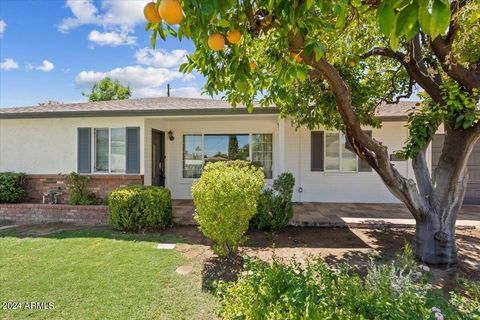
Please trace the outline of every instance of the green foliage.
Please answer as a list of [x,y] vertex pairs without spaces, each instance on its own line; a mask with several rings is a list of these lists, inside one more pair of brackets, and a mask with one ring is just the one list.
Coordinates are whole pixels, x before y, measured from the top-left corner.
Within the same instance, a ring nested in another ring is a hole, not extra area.
[[221,315],[224,319],[354,319],[436,319],[432,307],[438,307],[446,319],[475,319],[475,310],[471,308],[472,303],[478,303],[478,299],[471,299],[463,295],[463,300],[456,300],[449,303],[426,283],[425,278],[416,266],[412,256],[403,255],[400,260],[407,261],[407,266],[400,262],[378,265],[371,262],[364,278],[354,272],[354,268],[344,263],[335,269],[329,268],[322,260],[308,261],[305,266],[293,260],[288,265],[275,258],[271,265],[257,260],[251,260],[246,263],[246,271],[240,275],[238,281],[230,283],[221,283],[218,290],[222,300]]
[[396,51],[399,47],[400,39],[402,37],[407,41],[411,40],[418,32],[421,28],[424,33],[431,36],[434,39],[448,28],[450,21],[450,0],[384,0],[381,4],[377,12],[379,26],[384,35],[389,38],[391,48]]
[[170,190],[162,187],[135,185],[125,187],[117,188],[109,194],[109,219],[112,226],[116,229],[128,231],[138,231],[144,229],[164,229],[173,225],[172,203]]
[[65,182],[67,186],[67,190],[69,195],[69,205],[102,205],[105,201],[97,196],[94,192],[92,192],[87,189],[87,185],[91,178],[90,176],[81,175],[77,173],[73,172],[65,176]]
[[81,93],[88,98],[90,102],[100,101],[121,100],[129,99],[131,95],[131,91],[129,86],[125,86],[121,84],[118,80],[112,81],[110,77],[106,77],[99,82],[93,84],[92,89],[90,93]]
[[479,89],[474,89],[471,94],[466,91],[461,90],[458,84],[452,81],[447,81],[441,85],[443,104],[438,104],[429,97],[424,98],[423,105],[417,113],[412,113],[409,118],[409,136],[405,147],[399,154],[405,158],[412,158],[421,150],[425,149],[432,139],[440,124],[445,123],[456,129],[460,128],[467,129],[477,124],[480,120],[480,111],[476,106],[479,96]]
[[23,173],[4,172],[0,172],[0,203],[15,203],[20,202],[23,198],[25,194],[25,186],[27,178],[25,174]]
[[246,240],[245,233],[248,228],[250,219],[255,213],[260,192],[264,184],[264,174],[261,168],[257,168],[247,161],[236,160],[222,162],[208,163],[205,167],[199,180],[192,185],[192,195],[196,210],[195,220],[199,223],[201,232],[208,238],[215,242],[214,251],[221,256],[227,256],[235,254],[239,245]]
[[458,280],[461,286],[461,290],[454,292],[450,293],[451,300],[451,304],[458,310],[458,315],[470,315],[472,319],[480,319],[480,283],[460,278]]
[[258,199],[257,212],[250,222],[250,225],[254,228],[275,231],[283,230],[293,216],[293,209],[292,198],[295,181],[294,176],[290,173],[283,173],[274,180],[272,189],[269,188],[262,191]]

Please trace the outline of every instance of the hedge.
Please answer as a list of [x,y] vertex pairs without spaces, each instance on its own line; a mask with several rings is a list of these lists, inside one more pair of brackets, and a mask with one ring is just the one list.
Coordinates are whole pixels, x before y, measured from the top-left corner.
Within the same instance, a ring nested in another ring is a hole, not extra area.
[[125,187],[117,188],[109,194],[109,219],[112,226],[116,229],[127,231],[136,231],[144,229],[165,229],[173,224],[171,192],[167,189],[162,187],[148,186],[139,186],[135,185]]

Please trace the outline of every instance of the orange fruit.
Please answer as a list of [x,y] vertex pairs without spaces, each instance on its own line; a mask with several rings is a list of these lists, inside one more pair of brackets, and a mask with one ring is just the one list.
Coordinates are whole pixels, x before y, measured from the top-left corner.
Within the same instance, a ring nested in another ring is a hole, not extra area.
[[356,62],[355,59],[351,58],[347,61],[349,67],[354,67],[356,66]]
[[180,24],[183,19],[183,13],[182,8],[178,0],[162,0],[160,3],[158,10],[161,18],[166,22],[171,25],[178,24]]
[[234,44],[238,43],[240,41],[241,37],[241,33],[237,30],[229,30],[227,33],[227,39],[229,43]]
[[303,60],[301,56],[300,57],[300,53],[291,52],[290,55],[292,59],[293,57],[296,61],[296,62],[300,63]]
[[225,43],[224,36],[218,33],[214,33],[210,35],[208,39],[208,45],[212,50],[217,51],[223,50]]
[[257,65],[256,64],[255,62],[251,61],[250,63],[249,61],[250,68],[253,72],[255,70]]
[[155,7],[155,3],[154,2],[150,2],[146,4],[144,8],[144,15],[147,21],[151,23],[157,23],[161,21],[161,19],[158,11]]

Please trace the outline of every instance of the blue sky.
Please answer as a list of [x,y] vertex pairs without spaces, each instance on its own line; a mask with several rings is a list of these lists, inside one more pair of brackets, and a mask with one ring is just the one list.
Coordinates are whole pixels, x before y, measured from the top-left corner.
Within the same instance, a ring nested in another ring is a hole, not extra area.
[[199,74],[187,75],[178,72],[178,66],[185,61],[185,56],[194,50],[193,44],[187,40],[180,41],[171,37],[164,41],[157,41],[157,51],[150,50],[150,35],[144,31],[145,21],[143,15],[143,7],[149,0],[0,0],[0,107],[27,106],[49,101],[73,102],[86,101],[80,92],[89,90],[92,83],[108,75],[132,87],[134,98],[159,96],[165,95],[167,82],[171,84],[173,96],[199,97],[204,80]]

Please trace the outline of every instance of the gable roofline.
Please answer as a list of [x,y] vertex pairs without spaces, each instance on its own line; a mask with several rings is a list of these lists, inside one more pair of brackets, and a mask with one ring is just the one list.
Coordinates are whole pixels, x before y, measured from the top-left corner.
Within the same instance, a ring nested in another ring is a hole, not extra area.
[[[197,116],[228,115],[269,114],[273,115],[279,113],[275,107],[261,107],[258,103],[254,104],[254,110],[250,114],[245,106],[239,105],[234,108],[227,101],[210,99],[167,97],[161,97],[159,98],[150,98],[106,101],[62,104],[51,104],[36,106],[8,108],[0,108],[0,119],[26,119],[49,118],[106,117],[160,116]],[[385,121],[404,121],[408,119],[408,113],[415,109],[415,102],[401,102],[396,105],[382,105],[378,107],[374,115]]]

